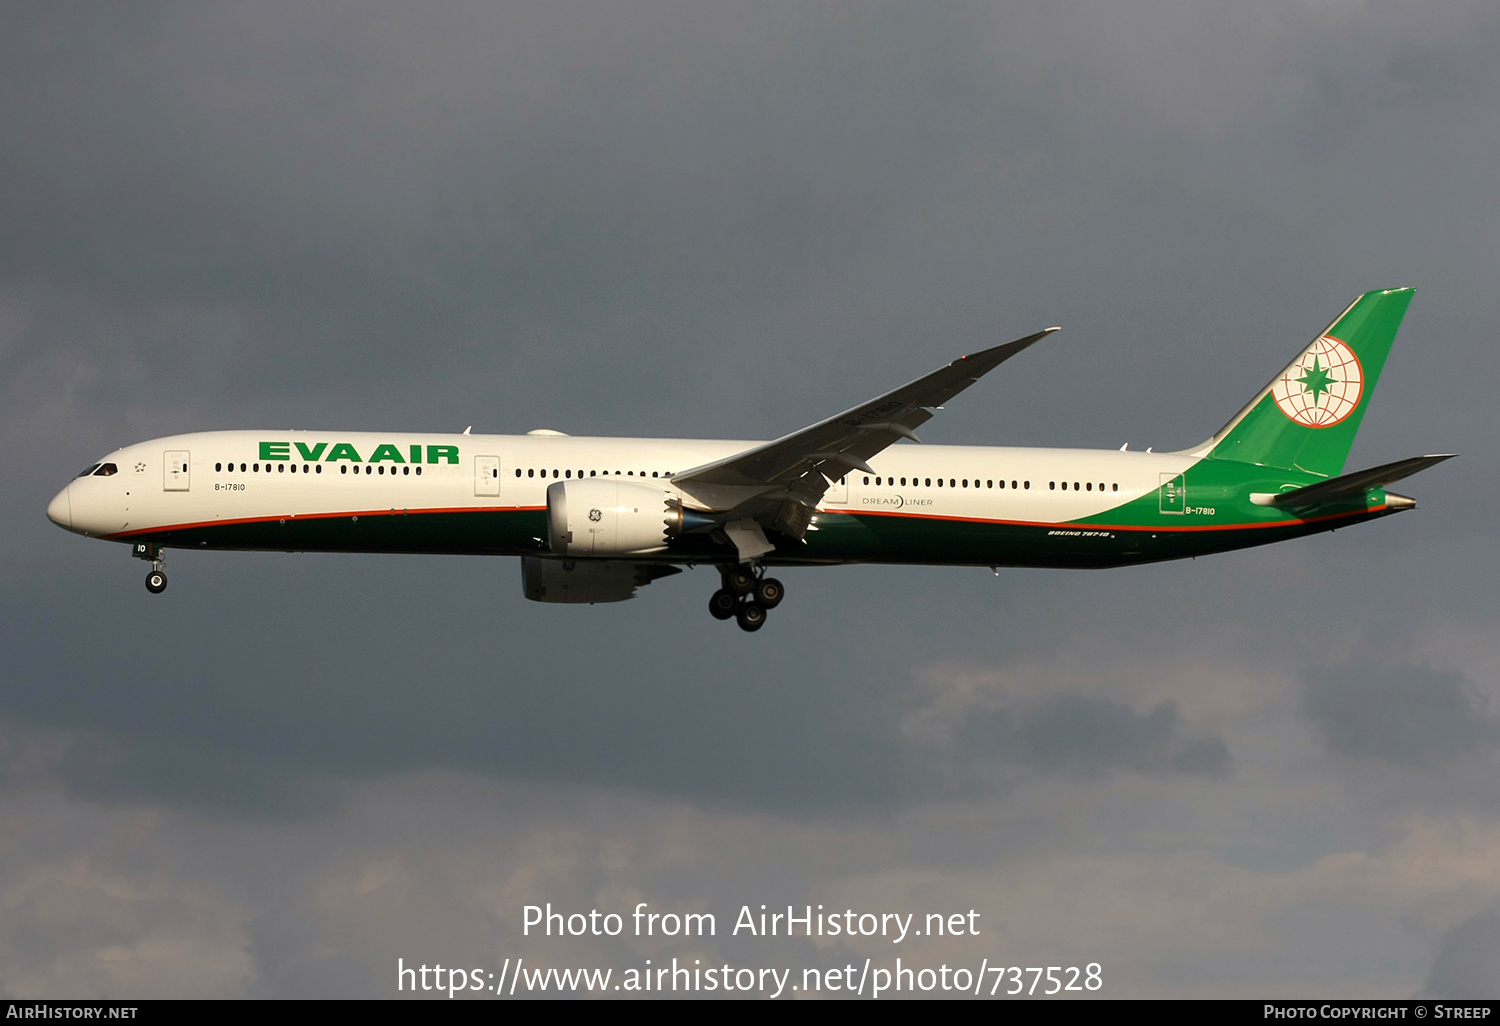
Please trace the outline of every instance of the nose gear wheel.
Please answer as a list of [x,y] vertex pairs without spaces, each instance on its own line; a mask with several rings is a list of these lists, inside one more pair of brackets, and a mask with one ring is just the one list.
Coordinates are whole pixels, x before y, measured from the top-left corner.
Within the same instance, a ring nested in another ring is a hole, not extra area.
[[152,568],[146,578],[145,583],[147,590],[154,594],[160,594],[167,588],[168,579],[164,572],[164,550],[160,545],[153,543],[137,543],[134,554],[139,558],[151,560]]

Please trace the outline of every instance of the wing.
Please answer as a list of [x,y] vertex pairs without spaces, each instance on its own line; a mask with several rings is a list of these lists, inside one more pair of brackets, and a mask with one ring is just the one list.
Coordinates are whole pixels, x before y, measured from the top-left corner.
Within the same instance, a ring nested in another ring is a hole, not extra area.
[[764,510],[773,510],[788,501],[809,511],[820,501],[830,482],[855,469],[871,472],[868,460],[902,438],[917,440],[914,429],[932,418],[934,411],[1000,364],[1058,329],[1054,327],[955,361],[909,383],[854,408],[756,448],[674,475],[672,481],[686,492],[739,496],[739,511],[800,538],[807,523],[798,524],[796,511],[781,510],[767,521]]

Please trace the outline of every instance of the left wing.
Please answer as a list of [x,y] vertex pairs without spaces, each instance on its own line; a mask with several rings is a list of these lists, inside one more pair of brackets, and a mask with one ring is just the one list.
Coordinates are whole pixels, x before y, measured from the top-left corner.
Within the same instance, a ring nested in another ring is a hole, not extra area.
[[814,508],[831,483],[854,468],[872,474],[868,460],[902,438],[917,440],[914,429],[933,417],[933,411],[1003,362],[1059,329],[1055,327],[957,360],[907,384],[838,415],[742,453],[673,475],[672,482],[689,494],[736,495],[736,511],[800,539]]

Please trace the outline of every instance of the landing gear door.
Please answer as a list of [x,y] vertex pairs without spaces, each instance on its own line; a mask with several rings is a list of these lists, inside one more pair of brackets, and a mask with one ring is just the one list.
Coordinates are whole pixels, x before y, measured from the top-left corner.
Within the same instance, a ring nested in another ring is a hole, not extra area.
[[190,491],[190,451],[166,451],[164,455],[164,491]]
[[474,460],[475,474],[475,496],[498,497],[500,493],[500,458],[496,456],[476,456]]

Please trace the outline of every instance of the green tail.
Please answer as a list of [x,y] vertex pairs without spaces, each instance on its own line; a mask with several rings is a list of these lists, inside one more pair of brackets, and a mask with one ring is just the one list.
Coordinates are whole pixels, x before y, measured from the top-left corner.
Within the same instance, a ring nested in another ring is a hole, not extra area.
[[1195,452],[1210,457],[1309,472],[1328,477],[1340,474],[1414,290],[1405,288],[1370,292],[1360,297],[1233,419]]

